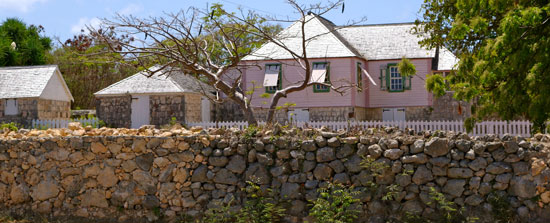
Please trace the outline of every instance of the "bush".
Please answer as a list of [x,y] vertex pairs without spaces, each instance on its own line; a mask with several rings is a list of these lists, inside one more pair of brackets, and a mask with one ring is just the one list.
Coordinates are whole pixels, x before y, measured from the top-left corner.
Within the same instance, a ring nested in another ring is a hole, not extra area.
[[18,131],[18,130],[20,126],[19,124],[12,122],[8,123],[1,123],[0,126],[0,130],[6,129],[6,128],[10,130],[11,131]]
[[312,208],[309,215],[315,218],[315,222],[322,223],[344,223],[353,222],[357,218],[360,211],[355,209],[354,205],[358,204],[360,200],[353,197],[358,195],[359,191],[353,191],[353,187],[346,187],[342,185],[337,185],[329,184],[328,188],[323,188],[319,189],[319,196],[316,200],[312,202]]
[[236,215],[236,222],[241,223],[262,223],[281,222],[284,216],[285,208],[283,208],[281,202],[272,198],[274,197],[271,189],[266,189],[266,192],[262,191],[260,187],[256,184],[251,182],[246,182],[250,185],[243,189],[247,195],[247,199],[244,205],[241,209]]

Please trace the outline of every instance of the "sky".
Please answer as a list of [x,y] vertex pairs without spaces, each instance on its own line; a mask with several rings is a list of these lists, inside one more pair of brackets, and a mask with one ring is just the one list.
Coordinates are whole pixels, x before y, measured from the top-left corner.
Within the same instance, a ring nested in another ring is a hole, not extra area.
[[[292,13],[292,8],[282,0],[0,0],[0,24],[7,18],[17,17],[28,24],[41,25],[45,28],[45,35],[51,37],[58,37],[62,42],[76,34],[88,24],[93,26],[98,24],[104,18],[112,18],[117,13],[126,15],[131,14],[140,17],[161,16],[165,13],[175,12],[187,9],[192,6],[203,8],[214,3],[222,3],[227,10],[235,11],[240,7],[245,10],[253,10],[259,13],[280,17],[298,18],[297,14]],[[345,9],[343,14],[339,8],[323,16],[337,25],[343,25],[354,19],[359,19],[366,16],[367,20],[364,24],[398,23],[403,22],[412,22],[419,16],[418,12],[423,1],[419,0],[345,0]],[[319,1],[307,0],[296,0],[302,4],[311,4]],[[281,24],[285,27],[289,24]]]

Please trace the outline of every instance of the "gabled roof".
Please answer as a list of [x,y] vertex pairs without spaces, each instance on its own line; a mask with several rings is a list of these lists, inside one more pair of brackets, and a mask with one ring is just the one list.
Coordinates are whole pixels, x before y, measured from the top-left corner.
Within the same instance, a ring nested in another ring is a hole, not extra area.
[[59,86],[64,89],[55,89],[60,91],[66,93],[67,99],[74,100],[57,66],[58,65],[42,65],[38,66],[25,66],[3,67],[0,68],[0,99],[7,98],[41,98],[45,93],[44,91],[52,79],[62,82],[51,86]]
[[[148,77],[148,71],[144,70],[113,84],[95,93],[96,96],[108,96],[130,94],[151,94],[190,93],[212,92],[213,88],[201,82],[193,76],[185,74],[177,69],[167,68]],[[153,72],[161,68],[158,66],[154,66],[148,69]]]
[[[427,49],[423,47],[418,43],[422,38],[411,31],[415,24],[413,23],[405,23],[351,26],[337,26],[320,16],[313,14],[309,14],[306,18],[305,32],[308,37],[319,35],[317,38],[308,42],[306,47],[308,51],[308,57],[315,58],[356,57],[363,58],[367,60],[385,60],[407,58],[435,58],[435,49]],[[252,54],[242,59],[245,60],[263,60],[292,59],[293,57],[285,50],[273,43],[270,42],[265,44]],[[301,48],[301,28],[299,22],[295,22],[290,26],[282,31],[278,36],[281,42],[296,52],[300,52]],[[450,70],[459,61],[451,52],[443,47],[439,56],[438,70]]]
[[[310,14],[305,17],[305,28],[306,39],[308,39],[306,46],[308,58],[343,57],[354,57],[359,56],[355,49],[348,44],[334,29],[334,25],[333,23],[321,17],[314,14]],[[279,33],[276,38],[280,41],[280,43],[297,53],[302,52],[302,47],[301,22],[297,21]],[[243,60],[255,60],[278,59],[288,59],[293,58],[291,54],[273,42],[268,42],[250,55],[243,58]]]

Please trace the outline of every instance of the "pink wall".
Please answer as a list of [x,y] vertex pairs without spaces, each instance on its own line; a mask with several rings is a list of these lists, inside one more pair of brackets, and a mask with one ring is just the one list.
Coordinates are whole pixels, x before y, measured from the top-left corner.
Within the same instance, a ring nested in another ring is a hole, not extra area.
[[411,59],[412,63],[416,66],[417,74],[412,79],[411,90],[406,90],[403,92],[389,92],[380,90],[380,66],[389,63],[397,63],[401,61],[398,60],[368,61],[368,71],[378,85],[376,86],[369,85],[369,107],[393,107],[416,106],[431,106],[431,94],[426,90],[425,85],[426,75],[431,72],[431,59]]
[[[282,60],[280,61],[258,61],[257,64],[260,67],[250,67],[246,69],[245,76],[246,84],[244,89],[248,90],[252,88],[252,81],[256,81],[256,85],[262,88],[256,89],[252,97],[252,105],[255,107],[262,107],[267,108],[272,98],[262,98],[259,96],[265,92],[265,88],[262,86],[264,78],[264,72],[265,64],[274,63],[281,63],[283,72],[283,88],[296,83],[303,81],[305,73],[303,69],[293,60]],[[286,98],[282,98],[279,102],[279,106],[287,102],[297,104],[292,108],[323,107],[353,106],[353,102],[352,98],[357,91],[354,89],[349,89],[342,95],[332,90],[327,93],[313,93],[313,87],[309,87],[304,90],[290,94]],[[326,60],[330,65],[330,73],[331,81],[335,87],[345,85],[349,85],[350,77],[355,83],[355,63],[357,59],[353,58],[332,58]],[[312,59],[311,62],[325,62],[324,59]],[[249,65],[257,62],[247,61]],[[367,92],[363,91],[364,95]],[[363,101],[364,96],[361,96]]]

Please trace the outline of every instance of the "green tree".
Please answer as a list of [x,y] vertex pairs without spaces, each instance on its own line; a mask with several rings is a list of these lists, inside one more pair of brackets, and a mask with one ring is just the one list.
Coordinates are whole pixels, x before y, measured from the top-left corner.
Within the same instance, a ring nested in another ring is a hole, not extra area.
[[43,26],[36,26],[32,25],[28,26],[21,20],[14,18],[9,18],[0,24],[0,66],[12,66],[35,65],[39,65],[46,64],[47,60],[47,54],[51,47],[51,38],[41,35],[44,31]]
[[445,77],[436,74],[427,79],[427,88],[438,96],[446,89],[454,90],[456,99],[472,102],[472,117],[466,120],[467,128],[471,129],[474,123],[490,116],[497,115],[506,120],[524,117],[534,122],[536,128],[542,129],[550,116],[550,76],[548,72],[550,64],[550,2],[540,0],[527,1],[509,0],[483,1],[469,0],[426,0],[421,8],[422,18],[416,21],[417,25],[416,30],[429,35],[421,43],[429,48],[446,47],[456,54],[460,60],[456,71]]

